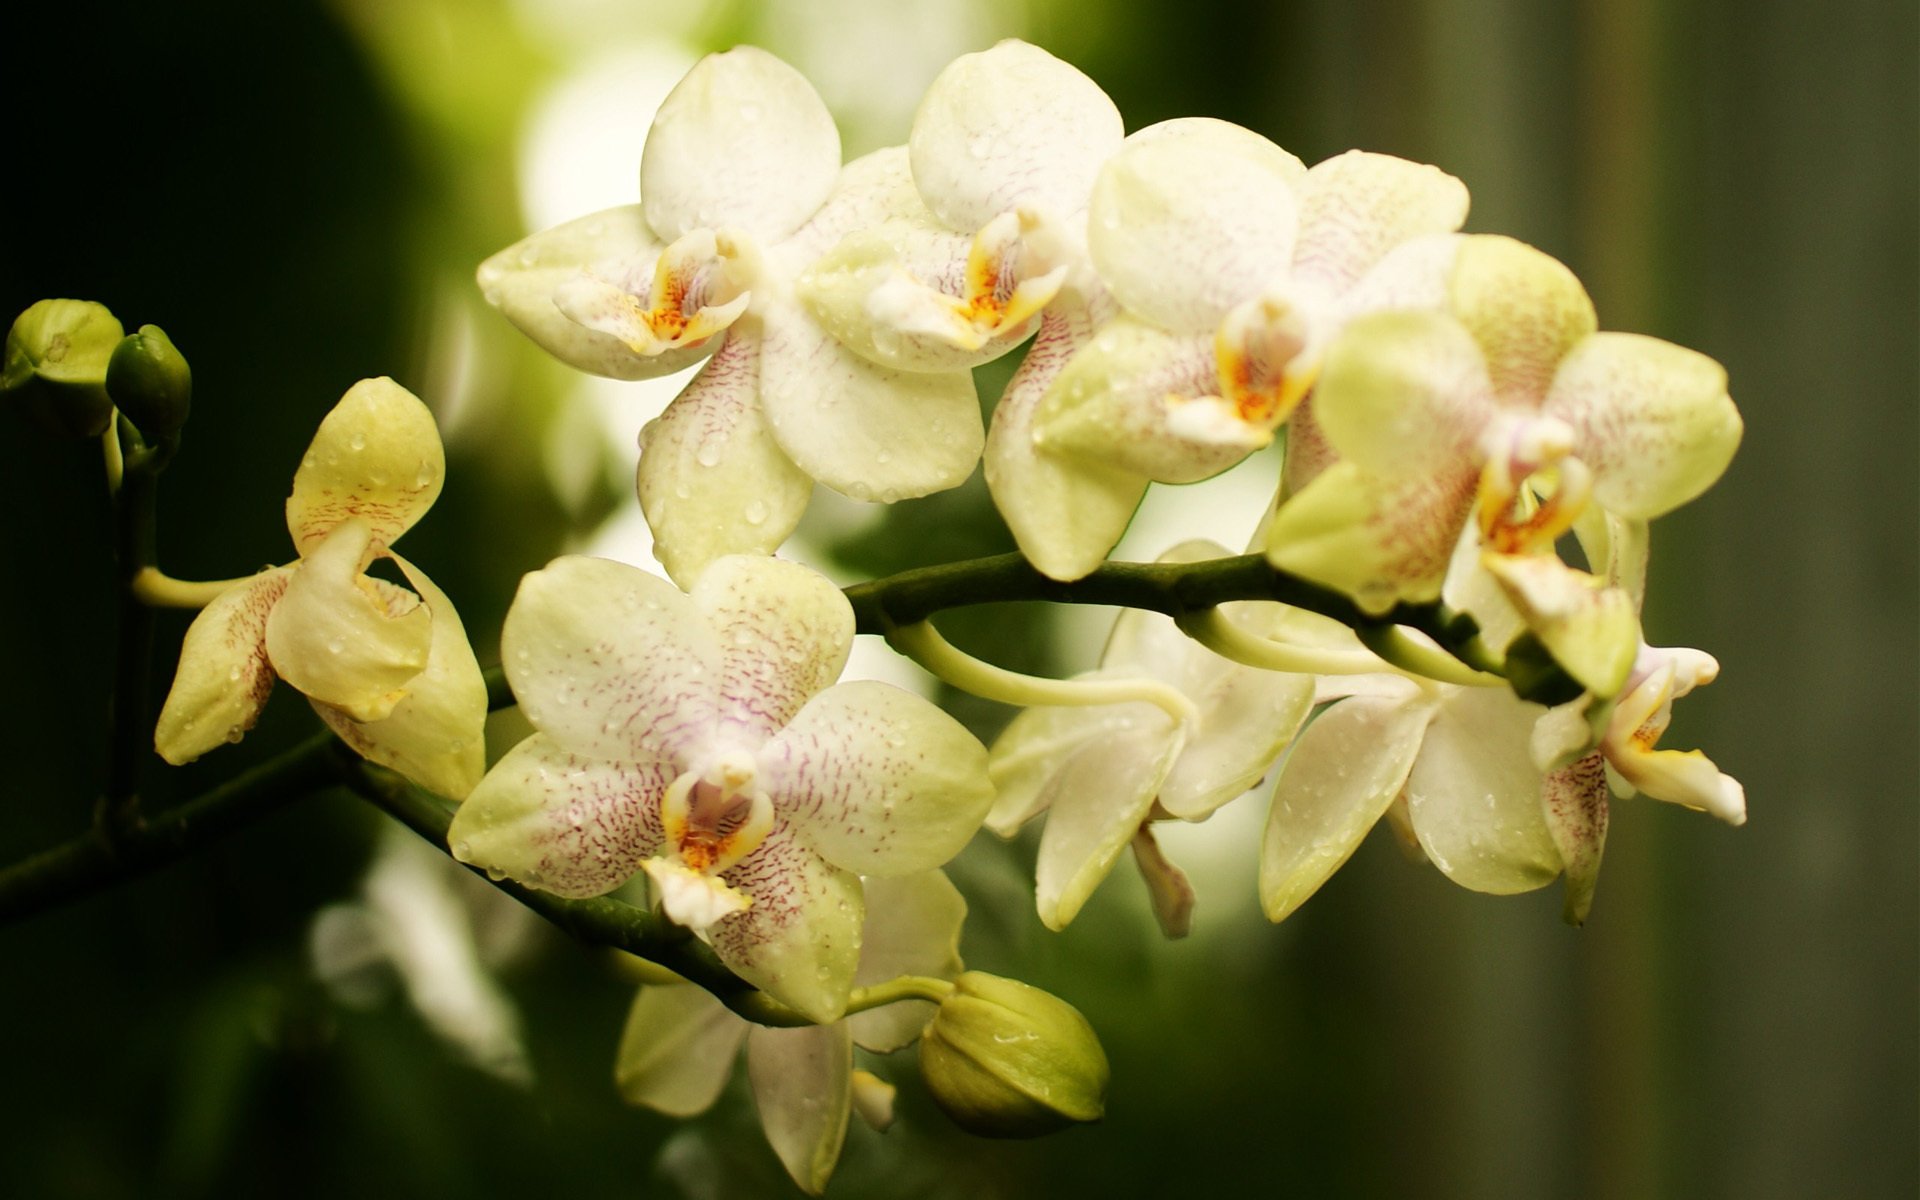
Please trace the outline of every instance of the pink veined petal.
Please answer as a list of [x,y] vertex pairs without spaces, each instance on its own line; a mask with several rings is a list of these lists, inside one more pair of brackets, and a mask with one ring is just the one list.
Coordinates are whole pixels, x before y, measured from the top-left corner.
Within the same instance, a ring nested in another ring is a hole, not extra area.
[[1259,886],[1263,910],[1270,921],[1280,922],[1308,900],[1348,859],[1402,791],[1434,709],[1409,684],[1390,695],[1363,695],[1341,700],[1316,718],[1299,737],[1285,763],[1274,795],[1262,843]]
[[763,783],[783,815],[830,863],[868,875],[900,875],[940,866],[960,850],[979,828],[993,799],[985,749],[962,725],[925,699],[889,685],[871,681],[852,681],[834,686],[814,697],[760,753]]
[[1295,409],[1288,422],[1282,480],[1282,498],[1298,492],[1336,461],[1339,456],[1314,414],[1313,396],[1309,394]]
[[735,327],[723,345],[667,409],[643,431],[637,482],[640,504],[655,538],[655,553],[672,579],[689,587],[712,561],[727,554],[769,554],[795,529],[812,494],[812,480],[789,459],[772,436],[759,404],[760,338],[751,330]]
[[854,616],[845,595],[820,573],[797,563],[750,555],[734,555],[717,560],[703,572],[690,594],[718,640],[721,662],[719,700],[721,724],[741,730],[747,746],[756,747],[787,725],[811,698],[831,686],[843,670],[854,634]]
[[[941,871],[934,870],[893,878],[874,878],[864,881],[868,911],[854,983],[856,987],[877,985],[906,974],[953,980],[964,968],[958,946],[967,911],[965,899]],[[935,1012],[933,1003],[906,1000],[847,1017],[857,1045],[877,1053],[888,1053],[914,1042]]]
[[154,746],[163,759],[176,766],[190,762],[219,745],[236,741],[253,726],[273,686],[274,674],[266,652],[265,630],[269,612],[286,588],[294,568],[279,566],[244,580],[219,595],[194,618],[182,644],[176,676],[157,721]]
[[1604,757],[1596,751],[1563,768],[1546,773],[1542,799],[1545,821],[1564,866],[1566,891],[1564,909],[1566,921],[1577,926],[1584,923],[1590,911],[1609,824],[1609,799]]
[[1721,477],[1740,442],[1744,425],[1727,391],[1725,370],[1708,356],[1652,338],[1622,333],[1597,333],[1583,340],[1561,362],[1545,401],[1548,413],[1569,422],[1577,432],[1574,452],[1594,473],[1594,498],[1610,511],[1627,518],[1651,520],[1697,497]]
[[722,919],[708,931],[712,946],[723,962],[741,978],[820,1024],[842,1016],[857,964],[865,902],[859,877],[828,863],[784,821],[755,850],[721,875],[724,882],[749,896],[753,902],[745,911]]
[[416,595],[368,577],[363,570],[381,549],[371,541],[372,529],[355,517],[339,525],[304,555],[266,619],[265,646],[274,668],[282,679],[311,698],[338,707],[356,721],[375,721],[387,717],[428,662],[432,638],[430,614]]
[[1542,803],[1544,780],[1532,761],[1530,732],[1542,710],[1501,689],[1471,688],[1451,693],[1435,716],[1407,784],[1411,822],[1427,857],[1454,882],[1476,891],[1501,895],[1530,890],[1549,883],[1562,869],[1561,855],[1547,826]]
[[1049,785],[1048,817],[1036,865],[1036,906],[1041,922],[1054,931],[1064,929],[1075,917],[1147,819],[1165,777],[1184,740],[1169,718],[1155,710],[1137,716],[1143,727],[1104,733],[1086,743],[1061,765]]
[[1551,256],[1514,239],[1492,235],[1472,235],[1461,240],[1449,282],[1449,309],[1480,345],[1494,392],[1506,408],[1538,409],[1564,356],[1597,328],[1592,302],[1574,274]]
[[721,658],[712,633],[693,602],[666,581],[628,565],[604,559],[567,555],[524,577],[503,625],[501,650],[507,676],[527,720],[573,752],[625,763],[683,764],[708,745],[714,725]]
[[668,242],[698,228],[740,228],[762,242],[778,241],[800,227],[829,197],[841,167],[839,135],[833,119],[811,84],[798,71],[762,49],[743,45],[699,60],[662,103],[647,137],[640,169],[642,200],[649,226]]
[[1109,301],[1090,306],[1060,304],[1048,309],[1038,334],[995,409],[985,451],[984,471],[989,491],[1022,552],[1044,575],[1061,580],[1077,579],[1095,569],[1119,541],[1147,489],[1147,478],[1097,461],[1059,456],[1038,448],[1034,439],[1034,419],[1043,396],[1078,348],[1090,340],[1094,324],[1113,309]]
[[667,766],[615,762],[574,754],[544,734],[536,733],[508,752],[461,804],[448,831],[448,844],[457,860],[557,895],[576,898],[602,895],[624,884],[664,844],[658,816],[661,798],[674,775]]
[[704,989],[688,984],[666,984],[641,987],[629,1012],[616,1055],[614,1078],[624,1100],[676,1117],[690,1117],[706,1111],[716,1101],[731,1075],[750,1026]]
[[1268,528],[1267,556],[1276,567],[1348,593],[1367,611],[1384,612],[1399,601],[1422,602],[1439,597],[1455,545],[1471,512],[1478,476],[1470,467],[1447,474],[1394,479],[1369,476],[1349,461],[1336,463],[1281,505]]
[[847,235],[898,219],[926,219],[930,216],[913,186],[906,146],[879,149],[843,165],[830,196],[806,224],[784,241],[766,249],[770,258],[790,276],[797,276]]
[[821,483],[857,500],[891,502],[948,489],[966,481],[980,457],[985,436],[971,374],[965,371],[911,372],[876,366],[835,341],[796,303],[770,303],[763,311],[765,331],[761,362],[761,402],[773,438],[803,471]]
[[407,686],[407,693],[386,718],[368,724],[355,721],[341,710],[315,699],[314,710],[342,740],[366,759],[394,769],[430,791],[453,800],[461,800],[477,785],[485,770],[484,727],[488,709],[486,684],[452,601],[423,573],[397,554],[391,556],[424,602],[433,623],[426,667]]
[[445,471],[444,453],[433,415],[419,399],[392,380],[384,377],[357,382],[324,418],[294,478],[286,509],[289,531],[303,556],[344,521],[360,520],[374,541],[389,545],[426,513],[440,493]]
[[1294,274],[1337,294],[1353,285],[1394,247],[1422,235],[1452,233],[1465,221],[1469,202],[1466,187],[1457,179],[1435,167],[1381,154],[1352,150],[1310,167],[1299,183],[1299,233],[1294,255]]
[[1497,416],[1485,360],[1467,328],[1443,313],[1398,311],[1367,315],[1350,323],[1328,350],[1314,393],[1314,416],[1341,456],[1378,475],[1393,476],[1429,473],[1464,467],[1478,468],[1482,432]]
[[746,1057],[755,1106],[767,1139],[795,1184],[808,1195],[819,1195],[828,1183],[841,1152],[851,1112],[852,1043],[846,1021],[826,1025],[792,1028],[753,1027],[748,1035]]
[[1120,113],[1099,86],[1075,68],[1030,43],[1008,39],[983,52],[960,56],[932,82],[915,116],[908,144],[915,183],[929,207],[951,228],[970,233],[1002,213],[1023,205],[1064,217],[1084,208],[1101,163],[1121,145],[1124,129]]

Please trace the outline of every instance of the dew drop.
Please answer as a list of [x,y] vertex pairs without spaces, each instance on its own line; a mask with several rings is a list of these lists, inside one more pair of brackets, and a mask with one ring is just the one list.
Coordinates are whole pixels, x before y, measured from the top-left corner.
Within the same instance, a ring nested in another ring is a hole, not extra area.
[[452,844],[451,848],[455,857],[465,861],[471,854],[470,842],[465,839],[459,839]]
[[345,648],[345,640],[341,637],[336,637],[328,641],[326,648],[329,653],[337,655],[343,652]]
[[364,433],[354,433],[349,440],[349,447],[355,452],[364,450],[367,444],[367,439]]
[[992,151],[992,141],[986,134],[979,134],[970,138],[968,142],[968,153],[976,160],[986,158]]
[[242,675],[242,668],[237,665],[230,668],[228,675],[229,682],[238,682]]
[[749,502],[743,513],[744,518],[749,525],[757,526],[763,524],[768,516],[767,506],[761,501],[756,499]]
[[892,456],[890,452],[885,450],[879,450],[875,456],[875,461],[879,464],[886,464],[892,462]]
[[717,466],[721,460],[721,454],[718,446],[710,444],[701,445],[696,455],[696,460],[701,467],[710,468]]
[[584,231],[587,236],[591,238],[598,238],[604,233],[604,222],[598,220],[594,220],[587,225]]
[[534,247],[528,246],[523,248],[518,256],[518,262],[521,267],[526,268],[533,267],[539,258]]
[[507,879],[507,873],[503,870],[489,867],[486,871],[487,877],[494,882],[501,882]]
[[241,741],[245,731],[240,724],[229,725],[224,737],[228,743],[237,743]]

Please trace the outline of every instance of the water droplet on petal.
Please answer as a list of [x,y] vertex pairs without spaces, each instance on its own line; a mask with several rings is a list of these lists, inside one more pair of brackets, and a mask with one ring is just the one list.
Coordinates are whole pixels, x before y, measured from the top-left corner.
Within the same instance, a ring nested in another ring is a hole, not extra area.
[[367,439],[365,433],[354,433],[349,440],[349,447],[354,451],[360,451],[364,450],[367,444]]
[[343,652],[345,648],[345,640],[341,637],[334,637],[327,642],[326,647],[327,651],[331,654],[339,654]]
[[968,154],[975,159],[985,159],[993,150],[991,138],[984,134],[976,134],[968,140]]
[[710,443],[701,445],[696,455],[696,460],[701,467],[711,468],[717,466],[721,460],[720,448]]
[[756,499],[749,502],[743,513],[744,518],[749,525],[757,526],[763,524],[768,516],[768,507],[761,501]]

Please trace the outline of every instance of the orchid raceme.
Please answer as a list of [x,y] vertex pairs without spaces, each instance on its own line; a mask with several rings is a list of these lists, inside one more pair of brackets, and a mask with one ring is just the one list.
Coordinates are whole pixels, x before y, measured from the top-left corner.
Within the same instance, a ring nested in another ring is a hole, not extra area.
[[[309,698],[318,714],[352,749],[442,795],[459,799],[477,783],[484,766],[485,685],[457,613],[443,592],[390,546],[430,508],[442,487],[445,458],[432,415],[418,399],[388,378],[358,382],[324,419],[295,476],[285,513],[300,558],[238,582],[209,602],[187,631],[175,679],[157,723],[154,746],[169,763],[184,764],[225,742],[237,742],[255,722],[277,675]],[[369,565],[381,558],[393,560],[415,592],[366,575]]]
[[[1457,229],[1467,213],[1467,194],[1460,182],[1434,168],[1383,155],[1349,152],[1307,169],[1298,159],[1253,132],[1213,119],[1181,119],[1142,129],[1104,166],[1092,196],[1088,243],[1093,263],[1113,303],[1039,396],[1027,433],[1048,470],[1084,476],[1081,487],[1111,486],[1137,502],[1149,480],[1182,484],[1211,476],[1268,443],[1312,385],[1325,347],[1355,310],[1350,296],[1371,292],[1357,285],[1394,246],[1414,237]],[[1092,569],[1116,541],[1125,521],[1072,542],[1044,534],[1022,539],[1023,547],[1047,573],[1069,579]],[[1016,468],[1026,447],[990,440],[990,479]],[[1018,495],[995,492],[1018,535]]]
[[[1648,521],[1699,495],[1723,473],[1740,438],[1741,425],[1720,366],[1701,354],[1639,335],[1597,332],[1593,307],[1578,282],[1558,261],[1511,239],[1483,235],[1423,239],[1405,246],[1381,265],[1380,305],[1402,305],[1355,319],[1329,351],[1314,397],[1314,418],[1339,460],[1284,501],[1269,527],[1268,555],[1277,567],[1343,590],[1371,611],[1435,598],[1462,528],[1475,509],[1488,548],[1505,553],[1537,553],[1570,529],[1590,500],[1619,517]],[[1528,490],[1545,493],[1536,506]]]
[[[723,1091],[744,1042],[748,1077],[765,1135],[795,1183],[811,1195],[823,1191],[839,1158],[851,1112],[881,1131],[891,1122],[892,1086],[852,1064],[855,1045],[881,1055],[913,1043],[934,1011],[930,1001],[907,999],[859,1013],[828,1025],[788,1029],[752,1026],[702,989],[681,981],[644,985],[634,1001],[618,1051],[614,1075],[625,1099],[672,1116],[691,1117],[709,1109]],[[957,947],[966,912],[965,901],[942,873],[931,871],[900,877],[865,880],[868,902],[855,985],[874,986],[904,976],[951,981],[964,969]]]
[[[1183,875],[1162,856],[1149,827],[1153,820],[1199,821],[1253,786],[1285,748],[1311,708],[1315,686],[1312,678],[1240,666],[1199,647],[1164,616],[1130,609],[1118,619],[1097,671],[1080,678],[1121,679],[1145,675],[1170,685],[1194,701],[1196,718],[1179,724],[1163,708],[1143,702],[1071,708],[1029,708],[1010,724],[993,746],[990,768],[998,794],[987,825],[1005,837],[1042,812],[1048,814],[1037,863],[1036,894],[1040,918],[1052,929],[1065,928],[1127,847],[1132,846],[1164,930],[1174,938],[1185,934],[1193,895]],[[1188,543],[1164,555],[1162,561],[1198,561],[1227,553],[1210,543]],[[1278,605],[1239,605],[1253,622],[1277,614]]]
[[862,875],[898,875],[938,867],[971,838],[991,801],[983,747],[950,717],[917,696],[880,683],[850,682],[834,686],[853,638],[853,613],[841,592],[809,568],[771,558],[728,556],[710,566],[689,594],[624,563],[581,557],[561,558],[524,579],[502,630],[503,662],[522,712],[539,731],[500,760],[456,814],[448,840],[458,859],[566,897],[609,893],[644,869],[667,916],[704,937],[739,976],[816,1020],[831,1020],[844,1006],[858,954]]
[[778,58],[749,46],[702,58],[663,103],[649,133],[640,168],[641,204],[583,217],[510,246],[480,266],[479,282],[489,301],[546,350],[581,370],[623,379],[656,377],[708,359],[698,375],[644,435],[637,487],[662,563],[676,580],[689,585],[718,556],[776,549],[798,524],[816,480],[857,499],[890,501],[956,486],[972,472],[984,437],[971,378],[964,369],[905,372],[871,363],[830,338],[793,295],[800,272],[846,234],[920,209],[903,149],[880,151],[841,168],[839,133],[812,85]]

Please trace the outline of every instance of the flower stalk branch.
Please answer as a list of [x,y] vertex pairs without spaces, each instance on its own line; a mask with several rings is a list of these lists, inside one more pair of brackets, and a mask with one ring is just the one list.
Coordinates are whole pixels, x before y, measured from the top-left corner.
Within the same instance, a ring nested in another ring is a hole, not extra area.
[[128,419],[117,417],[105,436],[118,453],[108,452],[106,467],[113,502],[117,575],[124,582],[118,607],[115,673],[108,711],[109,766],[107,787],[96,808],[95,825],[102,838],[110,840],[125,834],[139,819],[139,769],[149,749],[149,704],[155,612],[137,597],[133,582],[156,558],[156,499],[158,479],[178,447],[175,438],[164,438],[149,447]]

